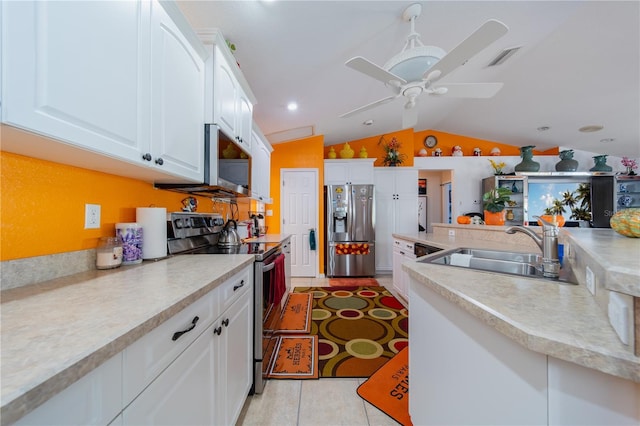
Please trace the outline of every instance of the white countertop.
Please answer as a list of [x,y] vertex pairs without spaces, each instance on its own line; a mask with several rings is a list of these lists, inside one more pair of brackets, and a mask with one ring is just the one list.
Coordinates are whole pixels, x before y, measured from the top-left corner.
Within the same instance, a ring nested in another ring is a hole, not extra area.
[[[640,383],[640,358],[633,355],[633,349],[622,343],[611,326],[606,315],[584,285],[570,285],[547,280],[520,277],[419,262],[407,262],[402,266],[415,280],[435,291],[528,349]],[[604,252],[598,261],[607,266],[612,274],[624,278],[614,285],[634,294],[640,284],[640,266],[637,261],[620,265],[636,255],[635,250],[640,249],[640,240],[627,238],[611,232],[595,230],[570,231],[571,240],[581,243],[581,248],[597,253]],[[465,239],[421,233],[411,235],[393,235],[413,242],[422,242],[447,249],[464,246],[519,251],[529,251],[517,246],[512,246],[499,241]],[[626,285],[635,279],[635,285]]]
[[1,317],[2,326],[1,345],[1,414],[4,419],[14,418],[16,412],[25,413],[65,388],[211,290],[254,261],[255,255],[187,255],[104,271],[94,270],[38,284],[2,292]]

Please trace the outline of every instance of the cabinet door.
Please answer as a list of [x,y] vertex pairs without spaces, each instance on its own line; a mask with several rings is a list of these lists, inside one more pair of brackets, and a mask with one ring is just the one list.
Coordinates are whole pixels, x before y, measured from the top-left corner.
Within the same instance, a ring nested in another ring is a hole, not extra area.
[[348,167],[344,163],[338,162],[329,162],[325,161],[324,166],[324,181],[325,185],[330,185],[335,184],[339,185],[346,184],[349,178]]
[[402,267],[402,263],[404,259],[404,255],[399,247],[394,247],[392,256],[393,260],[393,286],[397,292],[406,297],[405,295],[406,291],[404,287],[405,281],[403,275]]
[[266,144],[256,132],[252,132],[252,184],[251,188],[253,198],[260,200],[268,200],[270,197],[270,151]]
[[217,46],[214,49],[215,60],[214,58],[214,121],[228,136],[235,137],[236,133],[235,125],[236,103],[236,92],[238,89],[238,85],[231,69]]
[[236,123],[237,139],[241,146],[249,153],[251,152],[252,148],[251,144],[252,128],[252,111],[253,107],[247,96],[244,93],[238,84],[236,104],[236,117],[237,125]]
[[350,179],[349,179],[352,184],[374,184],[373,167],[373,161],[369,161],[365,162],[361,161],[355,161],[350,163],[348,167],[350,175]]
[[92,425],[107,424],[115,418],[122,408],[122,353],[119,353],[49,400],[17,421],[14,425]]
[[377,168],[374,172],[375,184],[376,224],[375,222],[376,244],[376,254],[375,259],[376,267],[376,271],[392,271],[393,240],[392,235],[394,231],[395,215],[394,216],[395,203],[393,171]]
[[[150,62],[147,48],[149,40],[149,3],[136,1],[124,2],[70,2],[22,1],[2,3],[3,48],[2,57],[4,71],[2,117],[3,122],[106,155],[142,163],[141,152],[147,149],[149,142],[149,85]],[[56,143],[40,147],[40,158],[46,158],[48,151],[56,151]]]
[[220,334],[214,337],[214,344],[218,350],[217,354],[219,371],[217,385],[219,386],[216,399],[216,404],[220,404],[220,409],[217,414],[216,424],[224,424],[228,425],[235,424],[239,416],[252,384],[252,340],[253,336],[252,329],[253,319],[252,308],[253,292],[249,290],[244,293],[222,316],[219,322],[222,326]]
[[154,381],[123,411],[124,425],[211,425],[216,424],[216,396],[214,384],[216,378],[214,374],[215,358],[213,325],[208,328]]
[[195,182],[201,182],[204,176],[204,110],[205,94],[204,87],[205,71],[204,60],[192,47],[159,3],[153,3],[153,28],[152,51],[153,62],[152,85],[152,130],[151,153],[153,163],[165,171]]

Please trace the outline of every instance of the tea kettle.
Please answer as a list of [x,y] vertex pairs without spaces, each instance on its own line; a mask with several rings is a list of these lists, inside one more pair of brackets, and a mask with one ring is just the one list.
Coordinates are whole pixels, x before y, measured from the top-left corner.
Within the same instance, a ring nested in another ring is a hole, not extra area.
[[[230,219],[227,222],[220,233],[218,240],[218,245],[227,247],[232,246],[237,246],[242,244],[241,240],[237,232],[237,225],[235,221]],[[233,228],[229,227],[233,223]]]

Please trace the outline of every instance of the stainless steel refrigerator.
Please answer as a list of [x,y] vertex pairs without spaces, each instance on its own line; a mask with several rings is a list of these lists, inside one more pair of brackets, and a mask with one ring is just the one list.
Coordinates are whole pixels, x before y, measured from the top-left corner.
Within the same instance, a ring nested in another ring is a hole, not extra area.
[[375,202],[373,185],[327,185],[325,189],[325,251],[325,269],[327,277],[358,277],[375,275],[375,249],[374,210]]

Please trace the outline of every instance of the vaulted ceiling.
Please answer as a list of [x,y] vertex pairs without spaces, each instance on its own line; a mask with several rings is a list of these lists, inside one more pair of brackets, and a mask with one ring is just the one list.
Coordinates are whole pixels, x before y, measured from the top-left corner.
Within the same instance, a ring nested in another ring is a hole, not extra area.
[[[633,1],[424,1],[415,27],[425,45],[434,45],[450,51],[488,19],[498,19],[509,27],[509,32],[445,77],[441,82],[504,82],[503,88],[491,99],[456,99],[423,95],[418,98],[418,122],[414,130],[432,129],[520,146],[535,145],[538,150],[560,146],[598,153],[640,157],[640,2]],[[402,19],[402,12],[413,2],[391,1],[177,1],[193,29],[218,28],[236,47],[235,56],[258,101],[254,110],[254,120],[273,143],[298,135],[323,134],[326,146],[402,129],[403,97],[348,118],[339,118],[341,114],[393,94],[384,84],[345,66],[345,62],[355,56],[362,56],[380,66],[402,49],[411,26]],[[503,64],[493,67],[486,66],[502,49],[519,46],[520,50]],[[577,129],[591,125],[604,126],[601,131],[582,133]],[[298,102],[299,110],[290,113],[286,106],[291,101]]]

